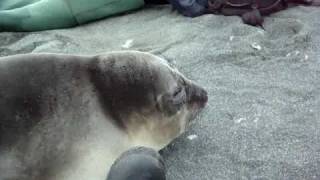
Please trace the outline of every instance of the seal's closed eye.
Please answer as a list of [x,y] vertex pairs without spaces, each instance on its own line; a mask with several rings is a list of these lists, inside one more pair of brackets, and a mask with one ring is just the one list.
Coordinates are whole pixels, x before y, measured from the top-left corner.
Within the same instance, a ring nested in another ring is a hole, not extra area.
[[186,92],[184,88],[180,86],[179,85],[171,94],[170,92],[162,96],[162,101],[161,101],[163,109],[166,113],[169,116],[174,114],[181,109],[181,108],[186,102]]
[[180,107],[182,105],[186,102],[186,92],[184,88],[180,86],[181,87],[177,87],[177,88],[174,92],[172,99],[172,103],[175,105]]
[[175,90],[173,95],[175,96],[179,95],[182,91],[182,87],[177,87],[176,90]]

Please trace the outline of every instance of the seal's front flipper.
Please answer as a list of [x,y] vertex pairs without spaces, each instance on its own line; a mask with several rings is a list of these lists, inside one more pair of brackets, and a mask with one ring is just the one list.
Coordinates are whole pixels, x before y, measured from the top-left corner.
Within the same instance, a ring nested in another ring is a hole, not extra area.
[[110,169],[107,180],[166,180],[166,171],[164,163],[162,158],[158,152],[152,149],[144,147],[139,147],[130,149],[122,154],[114,163]]
[[258,11],[260,10],[255,9],[254,10],[243,14],[242,17],[243,22],[246,24],[252,25],[255,26],[259,26],[263,27],[262,25],[264,20],[260,12]]

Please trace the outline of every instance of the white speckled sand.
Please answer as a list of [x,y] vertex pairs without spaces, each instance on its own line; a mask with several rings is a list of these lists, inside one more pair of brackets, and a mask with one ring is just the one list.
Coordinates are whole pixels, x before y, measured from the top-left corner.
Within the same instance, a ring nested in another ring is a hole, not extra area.
[[[265,31],[251,26],[243,25],[239,17],[228,17],[208,15],[192,19],[183,17],[174,12],[167,6],[148,8],[126,15],[107,19],[84,26],[66,30],[59,30],[31,33],[0,33],[0,56],[22,53],[37,52],[47,52],[93,54],[111,50],[132,49],[152,52],[164,57],[177,66],[183,73],[207,87],[209,94],[209,104],[205,111],[200,115],[189,131],[163,152],[166,160],[168,180],[320,180],[320,174],[320,8],[304,7],[298,7],[275,14],[265,19]],[[188,138],[192,135],[198,138]]]

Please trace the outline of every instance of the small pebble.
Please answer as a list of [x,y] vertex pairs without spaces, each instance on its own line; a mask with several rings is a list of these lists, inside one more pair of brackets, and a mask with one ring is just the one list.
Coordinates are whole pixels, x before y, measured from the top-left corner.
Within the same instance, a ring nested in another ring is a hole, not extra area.
[[291,56],[291,53],[289,53],[285,56],[287,57]]
[[253,48],[257,50],[261,50],[262,48],[259,44],[255,43],[253,43],[251,44],[252,48]]
[[121,47],[127,49],[131,47],[132,47],[133,43],[133,39],[130,39],[126,41]]
[[193,135],[189,135],[187,138],[190,140],[193,140],[197,138],[198,136],[194,134]]
[[240,123],[245,120],[247,119],[244,118],[240,118],[236,120],[235,123]]

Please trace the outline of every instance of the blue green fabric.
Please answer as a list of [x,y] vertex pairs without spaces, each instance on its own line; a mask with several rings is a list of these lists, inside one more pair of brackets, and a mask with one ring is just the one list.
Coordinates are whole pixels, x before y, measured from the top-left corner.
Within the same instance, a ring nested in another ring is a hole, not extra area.
[[34,31],[51,29],[72,27],[78,25],[102,18],[142,7],[144,4],[144,0],[0,0],[0,31]]

